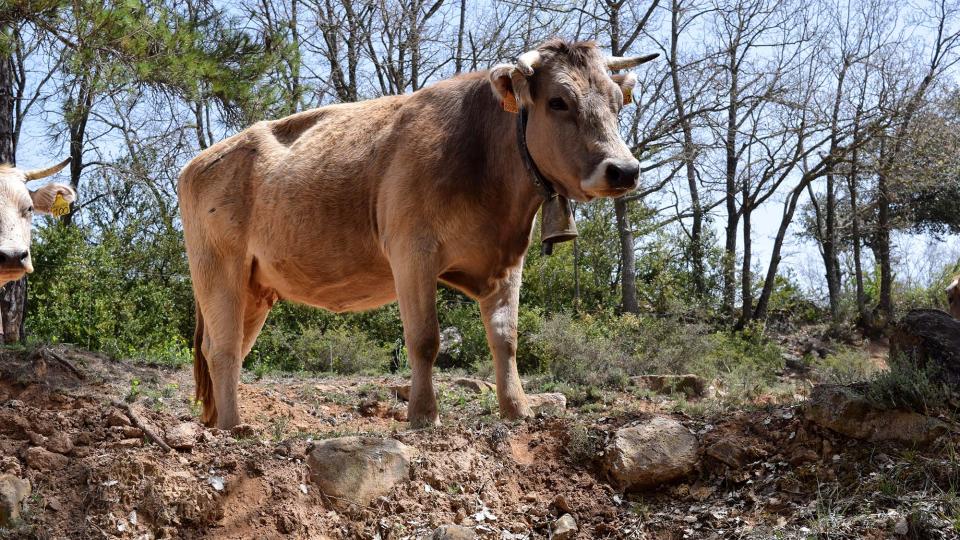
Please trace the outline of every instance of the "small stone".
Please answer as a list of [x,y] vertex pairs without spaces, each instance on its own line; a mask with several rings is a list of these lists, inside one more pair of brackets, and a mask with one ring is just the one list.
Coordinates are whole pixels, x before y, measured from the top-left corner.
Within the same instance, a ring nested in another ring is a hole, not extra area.
[[554,508],[558,509],[560,514],[568,514],[573,512],[568,502],[564,496],[558,494],[553,500],[551,504]]
[[390,391],[398,400],[403,401],[409,401],[410,392],[411,386],[410,384],[402,384],[398,385],[392,385],[388,387]]
[[23,501],[31,494],[31,485],[29,480],[19,478],[9,474],[2,474],[0,477],[0,527],[5,527],[11,524],[20,517]]
[[128,449],[140,447],[143,445],[143,440],[139,438],[128,438],[109,444],[110,448],[119,449]]
[[901,517],[896,523],[894,527],[894,533],[899,536],[906,536],[909,532],[909,524],[905,518]]
[[256,430],[253,426],[249,424],[242,423],[233,427],[230,432],[233,437],[237,439],[254,438],[257,434]]
[[476,538],[476,534],[472,528],[457,525],[443,525],[434,530],[431,539],[434,540],[472,540]]
[[144,436],[144,433],[141,429],[134,426],[127,426],[122,428],[121,432],[124,438],[140,438]]
[[69,436],[62,432],[57,432],[45,439],[43,446],[52,452],[63,454],[69,454],[73,449],[73,444]]
[[198,422],[187,422],[180,424],[166,432],[165,437],[167,444],[173,448],[179,450],[191,450],[199,438],[203,428]]
[[61,469],[67,466],[69,462],[69,458],[60,454],[51,452],[45,448],[39,447],[29,447],[26,453],[26,460],[29,467],[39,471],[51,471]]
[[111,427],[120,426],[130,426],[131,422],[127,415],[119,410],[112,407],[108,412],[106,418],[107,425]]
[[577,527],[576,522],[570,514],[565,514],[553,522],[551,538],[554,540],[566,540],[574,538],[577,532]]
[[454,384],[477,394],[483,394],[489,392],[495,392],[496,388],[494,384],[482,380],[470,378],[459,378],[454,381]]

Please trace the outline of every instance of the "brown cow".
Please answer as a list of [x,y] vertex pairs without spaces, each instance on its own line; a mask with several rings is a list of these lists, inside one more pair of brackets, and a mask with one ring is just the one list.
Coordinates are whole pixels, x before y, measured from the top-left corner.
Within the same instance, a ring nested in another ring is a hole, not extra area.
[[960,320],[960,275],[957,275],[946,290],[950,312],[954,318]]
[[439,422],[431,375],[439,341],[436,292],[439,281],[478,299],[495,365],[497,393],[502,417],[517,418],[531,415],[516,367],[517,317],[521,270],[536,213],[544,201],[528,175],[518,144],[517,108],[528,111],[526,139],[532,161],[560,195],[584,201],[600,196],[618,197],[637,187],[640,165],[619,136],[617,116],[637,79],[632,75],[610,76],[608,69],[627,68],[656,57],[604,58],[594,44],[552,40],[518,58],[517,63],[446,80],[411,94],[323,107],[255,125],[203,151],[183,169],[178,188],[186,244],[197,307],[194,371],[205,423],[227,428],[240,422],[236,394],[242,361],[251,349],[272,305],[280,298],[340,312],[366,310],[398,300],[412,372],[409,418],[415,428]]
[[26,182],[50,176],[64,168],[71,160],[67,160],[46,169],[32,170],[22,170],[7,164],[0,164],[0,286],[16,280],[33,271],[30,253],[31,231],[31,222],[34,212],[51,213],[57,196],[60,195],[65,204],[75,201],[75,192],[71,187],[55,183],[44,185],[31,192],[26,186]]

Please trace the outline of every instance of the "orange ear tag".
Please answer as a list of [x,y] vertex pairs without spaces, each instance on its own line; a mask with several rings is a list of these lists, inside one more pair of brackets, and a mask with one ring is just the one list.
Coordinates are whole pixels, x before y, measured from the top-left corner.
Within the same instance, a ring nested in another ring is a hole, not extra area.
[[55,217],[59,218],[69,213],[70,211],[70,203],[66,201],[63,197],[61,193],[57,193],[54,201],[51,207],[51,214]]
[[502,99],[501,105],[504,110],[511,113],[518,113],[519,111],[515,95],[511,93]]
[[627,87],[622,89],[623,97],[623,105],[629,105],[633,103],[632,96],[632,88]]

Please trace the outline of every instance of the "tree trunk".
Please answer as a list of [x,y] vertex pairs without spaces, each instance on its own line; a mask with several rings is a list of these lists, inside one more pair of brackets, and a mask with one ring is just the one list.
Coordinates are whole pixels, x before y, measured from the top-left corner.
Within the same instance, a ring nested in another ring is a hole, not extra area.
[[639,313],[636,283],[636,265],[634,247],[634,239],[628,217],[628,209],[627,202],[622,198],[614,200],[617,227],[620,239],[621,257],[621,283],[622,303],[621,308],[624,313]]
[[[14,112],[17,99],[14,89],[14,60],[11,53],[0,57],[0,163],[16,164],[15,153]],[[23,326],[26,303],[27,287],[26,276],[20,280],[8,283],[0,291],[0,317],[2,321],[3,343],[18,343],[23,337]],[[0,28],[5,37],[10,36],[10,29]]]
[[703,241],[702,237],[703,221],[703,211],[700,199],[695,167],[696,147],[693,137],[692,123],[686,116],[685,104],[682,96],[677,55],[680,30],[679,26],[680,8],[678,0],[674,0],[672,5],[670,66],[675,108],[680,119],[680,125],[683,135],[683,157],[687,182],[691,200],[690,260],[694,291],[696,296],[702,298],[706,295]]
[[741,278],[742,309],[737,328],[744,329],[752,316],[752,283],[751,258],[752,252],[751,231],[751,216],[752,210],[745,196],[745,204],[743,208],[743,256]]
[[775,285],[783,246],[789,226],[793,219],[799,200],[807,186],[813,178],[804,177],[789,195],[788,199],[785,204],[781,221],[773,246],[771,257],[763,287],[754,309],[753,320],[762,320],[766,318],[769,301]]
[[866,296],[864,286],[861,250],[862,238],[861,234],[858,198],[859,194],[858,175],[858,165],[860,134],[860,124],[862,113],[862,107],[858,106],[855,120],[853,138],[853,149],[851,155],[851,163],[848,175],[848,186],[851,214],[851,238],[855,277],[856,299],[858,318],[857,324],[862,328],[869,328],[872,324],[871,317],[866,305]]
[[736,199],[737,190],[736,181],[738,164],[737,149],[737,124],[738,104],[739,100],[737,50],[734,46],[728,53],[728,69],[731,77],[728,95],[727,120],[725,139],[725,179],[726,183],[725,202],[727,217],[723,263],[723,312],[732,321],[735,299],[736,275],[735,267],[736,263],[737,232],[739,217]]

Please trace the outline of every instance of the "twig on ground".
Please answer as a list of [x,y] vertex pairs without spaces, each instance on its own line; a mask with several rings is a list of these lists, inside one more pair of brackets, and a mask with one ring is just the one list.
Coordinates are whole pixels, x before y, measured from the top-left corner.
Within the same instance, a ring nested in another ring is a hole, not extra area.
[[167,452],[172,451],[172,448],[140,419],[127,404],[117,400],[113,400],[113,405],[124,410],[127,415],[135,426],[142,430],[147,437]]

